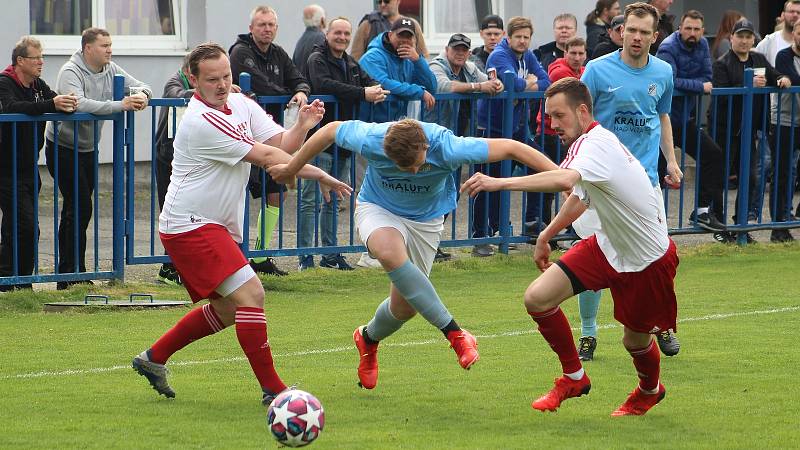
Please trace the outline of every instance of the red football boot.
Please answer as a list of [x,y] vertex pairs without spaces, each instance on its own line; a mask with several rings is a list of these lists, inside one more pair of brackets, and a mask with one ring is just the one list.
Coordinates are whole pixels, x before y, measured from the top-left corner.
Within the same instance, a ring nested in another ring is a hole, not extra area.
[[650,409],[662,400],[665,396],[665,387],[659,382],[658,391],[656,394],[649,394],[645,393],[637,386],[633,392],[628,397],[624,403],[610,415],[614,417],[630,415],[643,415]]
[[451,331],[447,333],[447,338],[458,357],[459,363],[461,367],[467,370],[479,359],[479,354],[477,350],[477,340],[472,334],[463,329],[458,331]]
[[531,403],[533,408],[542,411],[556,411],[563,401],[569,398],[577,397],[588,394],[591,388],[591,384],[588,377],[584,372],[584,376],[579,380],[573,380],[565,375],[554,380],[554,387],[550,391]]
[[366,389],[372,389],[377,385],[378,371],[378,366],[377,355],[378,343],[370,344],[365,341],[361,332],[366,326],[360,326],[354,331],[353,338],[359,354],[360,359],[358,369],[359,385]]

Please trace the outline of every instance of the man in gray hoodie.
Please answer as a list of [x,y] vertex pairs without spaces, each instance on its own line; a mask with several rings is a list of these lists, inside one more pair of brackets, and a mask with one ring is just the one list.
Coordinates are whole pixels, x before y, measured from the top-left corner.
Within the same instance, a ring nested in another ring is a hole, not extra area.
[[[46,144],[45,151],[48,170],[55,178],[55,165],[58,164],[58,184],[63,200],[59,230],[59,250],[58,273],[85,272],[86,233],[92,214],[92,197],[95,181],[94,125],[92,121],[72,122],[48,122],[46,128]],[[146,108],[148,100],[153,96],[150,87],[132,77],[112,61],[111,37],[107,30],[96,28],[88,28],[82,32],[81,47],[60,70],[57,79],[57,92],[76,95],[78,99],[77,112],[105,115],[125,111],[137,111]],[[125,79],[124,87],[126,93],[132,93],[120,101],[113,101],[113,87],[115,75],[122,75]],[[56,289],[65,289],[75,282],[59,282]],[[103,126],[102,120],[98,126],[98,140]],[[73,168],[77,160],[78,173],[76,178]],[[78,148],[73,148],[76,133]],[[78,206],[77,218],[75,214],[76,202]],[[77,244],[78,261],[75,260]],[[78,238],[76,243],[76,226]],[[56,142],[56,126],[58,134]]]

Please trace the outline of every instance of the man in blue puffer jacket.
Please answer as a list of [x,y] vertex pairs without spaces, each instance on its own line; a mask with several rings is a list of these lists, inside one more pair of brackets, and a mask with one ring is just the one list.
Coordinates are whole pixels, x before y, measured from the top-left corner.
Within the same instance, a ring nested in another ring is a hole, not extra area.
[[[488,71],[494,67],[497,77],[502,81],[505,73],[512,73],[517,76],[511,88],[514,92],[528,91],[542,91],[547,89],[551,83],[548,76],[529,47],[533,29],[531,21],[523,17],[513,17],[507,24],[508,37],[502,39],[489,56],[486,65]],[[485,193],[476,197],[474,208],[473,237],[493,236],[499,229],[499,193]],[[480,100],[478,106],[478,128],[484,130],[484,137],[491,138],[502,137],[504,100]],[[525,118],[529,115],[522,112],[527,111],[527,101],[515,101],[513,116],[512,135],[513,139],[525,143],[529,135]],[[527,193],[527,207],[525,215],[526,227],[536,223],[540,208],[540,193]],[[477,165],[475,170],[496,177],[500,176],[500,162],[487,165]],[[495,252],[489,244],[483,244],[473,247],[474,256],[490,256]]]
[[[688,95],[675,97],[672,102],[670,118],[674,143],[698,161],[699,181],[699,194],[697,208],[690,217],[697,225],[713,232],[725,232],[723,205],[724,153],[706,131],[697,127],[695,118],[696,96],[711,92],[712,86],[711,80],[712,74],[710,53],[708,43],[704,37],[703,16],[699,11],[689,10],[682,17],[679,30],[666,37],[658,49],[656,56],[671,65],[673,73],[674,87]],[[666,161],[660,156],[659,163],[660,180],[666,172]],[[697,145],[699,135],[700,145]]]
[[420,57],[415,47],[416,35],[413,23],[409,18],[401,17],[394,22],[390,31],[379,34],[370,43],[367,51],[359,61],[362,68],[385,89],[390,91],[392,95],[400,97],[402,100],[362,106],[360,114],[360,120],[371,122],[382,122],[395,121],[406,115],[408,100],[422,100],[428,110],[433,108],[435,101],[432,94],[436,92],[436,79],[424,57]]

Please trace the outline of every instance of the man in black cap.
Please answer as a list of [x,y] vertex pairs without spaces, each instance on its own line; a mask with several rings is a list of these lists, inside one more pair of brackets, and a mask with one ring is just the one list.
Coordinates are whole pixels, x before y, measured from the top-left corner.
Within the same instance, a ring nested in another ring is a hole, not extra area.
[[359,62],[362,68],[385,89],[402,100],[380,103],[371,108],[362,106],[360,114],[362,120],[373,122],[384,122],[396,120],[406,115],[408,101],[421,100],[428,111],[433,108],[435,100],[432,94],[436,92],[436,79],[431,71],[425,58],[419,54],[416,48],[416,39],[415,24],[411,19],[401,16],[393,24],[390,30],[379,35],[370,43],[368,49]]
[[474,63],[481,72],[486,72],[486,62],[490,54],[505,34],[503,20],[498,15],[488,15],[481,20],[480,29],[480,35],[483,40],[484,44],[473,49],[469,60]]
[[607,54],[618,50],[622,48],[622,33],[624,22],[624,15],[617,15],[612,20],[606,34],[601,34],[599,42],[591,51],[590,58],[594,59]]
[[[437,80],[437,92],[444,93],[450,92],[467,94],[472,93],[484,93],[495,95],[503,90],[503,86],[499,79],[489,80],[486,74],[478,70],[475,63],[467,60],[470,53],[471,40],[463,34],[458,33],[451,36],[444,52],[440,54],[430,62],[430,67]],[[425,120],[446,126],[458,135],[467,136],[470,111],[470,99],[460,101],[444,101],[440,107],[426,113]]]

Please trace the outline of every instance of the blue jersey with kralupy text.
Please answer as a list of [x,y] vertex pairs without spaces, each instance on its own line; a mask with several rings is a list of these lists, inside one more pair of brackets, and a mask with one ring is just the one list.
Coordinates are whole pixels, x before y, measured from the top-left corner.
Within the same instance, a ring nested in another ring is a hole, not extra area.
[[357,121],[345,121],[337,128],[335,141],[338,146],[361,154],[369,162],[358,197],[359,202],[373,203],[401,217],[416,221],[427,221],[442,216],[456,208],[458,186],[452,172],[464,164],[484,163],[488,158],[488,143],[485,139],[455,136],[450,130],[437,124],[420,122],[429,145],[425,163],[416,174],[398,169],[395,163],[386,156],[383,146],[385,136],[390,126],[396,122],[372,123]]
[[594,117],[605,128],[613,132],[640,162],[645,169],[654,187],[658,182],[658,160],[660,152],[661,126],[659,116],[670,113],[673,90],[673,75],[671,65],[653,56],[648,56],[648,62],[643,68],[633,68],[622,62],[620,50],[591,61],[587,65],[581,80],[588,87],[593,99]]

